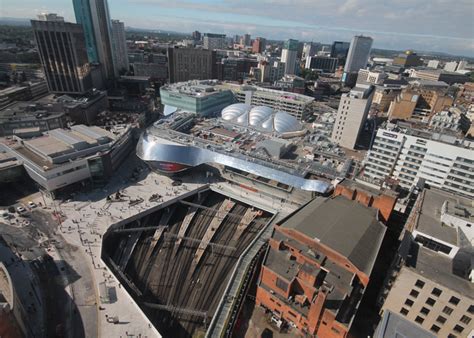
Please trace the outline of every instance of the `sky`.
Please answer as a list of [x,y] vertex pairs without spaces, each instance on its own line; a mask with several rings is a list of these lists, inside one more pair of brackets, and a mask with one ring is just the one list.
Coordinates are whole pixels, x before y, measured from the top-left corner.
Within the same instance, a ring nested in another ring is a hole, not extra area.
[[[335,40],[349,41],[353,35],[360,34],[374,37],[374,47],[399,50],[410,49],[421,51],[433,51],[474,57],[474,0],[468,0],[282,0],[112,0],[108,0],[111,18],[124,21],[126,26],[189,33],[195,30],[203,32],[224,33],[230,36],[250,33],[252,37],[261,36],[266,38],[283,40],[289,38],[294,38],[303,41],[330,43]],[[57,13],[69,21],[75,22],[72,0],[0,0],[0,17],[32,18],[44,11]]]

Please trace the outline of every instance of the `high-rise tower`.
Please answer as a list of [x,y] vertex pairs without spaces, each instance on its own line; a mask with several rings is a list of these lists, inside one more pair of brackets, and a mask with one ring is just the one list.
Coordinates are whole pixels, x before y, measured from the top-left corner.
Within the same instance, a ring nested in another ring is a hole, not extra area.
[[109,82],[113,80],[115,72],[114,67],[114,61],[111,38],[111,23],[107,0],[73,0],[74,10],[77,22],[83,26],[85,35],[88,56],[91,63],[99,62],[101,66],[104,79]]
[[360,36],[354,36],[351,41],[346,61],[344,68],[344,75],[343,80],[346,84],[355,83],[359,69],[366,68],[369,57],[373,41],[372,37]]
[[47,82],[49,91],[53,93],[70,94],[83,94],[92,88],[92,83],[84,33],[82,26],[78,24],[64,22],[63,18],[53,14],[43,14],[38,16],[39,20],[31,20],[31,23]]

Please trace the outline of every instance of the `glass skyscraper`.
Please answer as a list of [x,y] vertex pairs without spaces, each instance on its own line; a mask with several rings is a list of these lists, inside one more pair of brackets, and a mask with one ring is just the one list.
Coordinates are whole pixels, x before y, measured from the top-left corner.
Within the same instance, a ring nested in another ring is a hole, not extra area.
[[86,47],[88,58],[90,63],[99,63],[99,58],[96,43],[91,11],[89,0],[73,0],[73,3],[76,21],[77,23],[82,25],[84,32],[86,43]]

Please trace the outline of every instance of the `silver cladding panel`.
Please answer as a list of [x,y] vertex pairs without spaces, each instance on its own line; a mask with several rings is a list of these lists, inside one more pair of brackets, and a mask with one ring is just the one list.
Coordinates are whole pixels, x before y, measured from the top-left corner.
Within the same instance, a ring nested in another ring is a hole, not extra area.
[[291,186],[302,190],[313,191],[323,194],[331,190],[331,183],[318,180],[313,180],[305,179],[301,177],[259,164],[251,158],[241,159],[234,156],[186,144],[181,144],[162,139],[157,136],[151,135],[145,131],[141,136],[136,149],[137,156],[145,162],[162,161],[183,164],[189,166],[197,166],[203,164],[214,163],[234,168]]

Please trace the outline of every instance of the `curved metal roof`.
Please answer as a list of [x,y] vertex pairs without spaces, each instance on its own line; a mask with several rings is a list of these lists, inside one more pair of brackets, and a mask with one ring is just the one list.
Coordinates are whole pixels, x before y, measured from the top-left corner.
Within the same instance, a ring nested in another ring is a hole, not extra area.
[[265,120],[273,114],[273,109],[269,107],[265,106],[257,106],[253,108],[252,108],[249,113],[249,124],[252,126],[258,126]]
[[257,106],[253,107],[249,105],[241,103],[233,104],[227,107],[222,110],[222,119],[228,121],[245,126],[251,126],[256,129],[267,132],[276,132],[281,134],[291,132],[300,131],[303,127],[297,119],[291,115],[285,112],[275,112],[271,107],[265,106]]
[[302,129],[301,125],[295,117],[284,112],[277,112],[274,116],[274,121],[273,123],[275,131],[282,133],[293,132],[298,131]]
[[247,112],[251,109],[251,106],[246,104],[240,103],[236,103],[238,104],[233,104],[223,109],[221,114],[222,118],[222,119],[227,120],[227,121],[232,120]]

